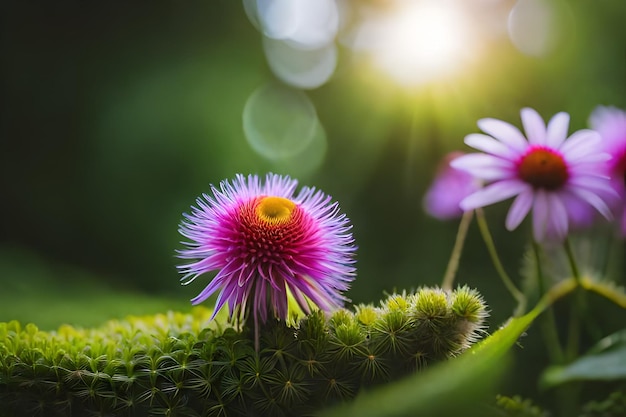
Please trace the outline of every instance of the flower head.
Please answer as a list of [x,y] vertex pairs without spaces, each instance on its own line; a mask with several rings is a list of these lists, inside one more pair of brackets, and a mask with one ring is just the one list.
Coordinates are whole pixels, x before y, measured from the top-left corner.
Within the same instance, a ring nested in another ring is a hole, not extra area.
[[608,107],[600,106],[593,111],[590,120],[591,127],[599,133],[602,138],[601,146],[603,150],[610,154],[612,158],[605,166],[607,173],[611,178],[611,186],[619,198],[609,198],[608,200],[614,213],[621,221],[621,234],[626,237],[626,189],[625,185],[626,173],[626,112],[614,107]]
[[460,201],[479,189],[480,185],[479,181],[467,172],[454,168],[449,164],[455,159],[463,155],[463,152],[451,152],[445,156],[440,163],[434,180],[427,192],[424,198],[424,209],[430,215],[441,220],[446,220],[460,217],[464,211],[460,206]]
[[506,227],[510,230],[515,229],[532,209],[533,215],[533,234],[536,241],[562,240],[566,237],[571,222],[576,218],[578,207],[588,204],[608,218],[612,217],[610,211],[602,196],[611,192],[608,177],[597,169],[598,164],[611,158],[599,148],[600,136],[597,132],[585,129],[575,132],[568,138],[569,115],[563,112],[556,114],[546,126],[540,115],[533,109],[525,108],[520,113],[526,137],[515,126],[502,121],[488,118],[479,120],[478,125],[486,134],[470,134],[465,139],[466,144],[484,152],[462,156],[451,163],[453,167],[463,170],[487,182],[487,186],[462,200],[461,207],[465,210],[478,208],[516,196],[506,218]]
[[235,314],[242,321],[252,310],[256,328],[258,320],[266,321],[269,311],[276,317],[284,320],[288,318],[288,300],[292,297],[303,311],[309,312],[314,305],[327,312],[340,307],[346,299],[341,292],[347,289],[355,274],[353,237],[350,232],[351,227],[345,215],[340,213],[338,204],[322,192],[305,186],[294,196],[298,181],[285,176],[268,174],[263,184],[257,176],[237,175],[233,182],[223,181],[218,189],[211,185],[212,196],[204,195],[197,200],[197,205],[181,224],[179,232],[192,242],[186,242],[187,248],[179,251],[179,258],[195,260],[179,267],[184,284],[190,283],[200,275],[218,269],[214,278],[198,296],[192,299],[193,305],[202,302],[215,292],[220,291],[212,318],[224,305],[228,305],[230,320]]

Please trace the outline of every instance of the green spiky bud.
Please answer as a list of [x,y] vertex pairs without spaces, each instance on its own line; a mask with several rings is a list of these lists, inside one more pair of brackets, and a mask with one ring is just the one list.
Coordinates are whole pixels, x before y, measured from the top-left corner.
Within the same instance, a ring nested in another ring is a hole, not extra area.
[[189,314],[173,313],[111,321],[97,329],[80,329],[65,325],[52,332],[45,332],[30,324],[23,326],[17,322],[0,323],[0,401],[9,416],[55,415],[142,415],[161,414],[191,416],[198,415],[263,416],[308,415],[333,402],[350,400],[363,388],[399,378],[427,364],[459,354],[479,337],[487,314],[485,305],[478,293],[465,287],[450,292],[429,288],[420,289],[414,294],[392,294],[378,305],[359,305],[354,310],[342,309],[330,315],[317,311],[303,318],[293,327],[281,321],[269,321],[262,326],[259,352],[255,350],[253,330],[245,327],[239,331],[224,321],[210,321],[210,310],[197,306]]

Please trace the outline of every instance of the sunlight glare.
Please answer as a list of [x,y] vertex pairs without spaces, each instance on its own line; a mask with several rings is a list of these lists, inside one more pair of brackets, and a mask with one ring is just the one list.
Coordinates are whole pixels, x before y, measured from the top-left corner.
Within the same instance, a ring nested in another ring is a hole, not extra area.
[[378,22],[373,50],[375,63],[399,82],[405,85],[416,85],[448,74],[461,66],[472,46],[472,37],[460,6],[457,2],[424,0],[424,1],[405,1],[389,15]]

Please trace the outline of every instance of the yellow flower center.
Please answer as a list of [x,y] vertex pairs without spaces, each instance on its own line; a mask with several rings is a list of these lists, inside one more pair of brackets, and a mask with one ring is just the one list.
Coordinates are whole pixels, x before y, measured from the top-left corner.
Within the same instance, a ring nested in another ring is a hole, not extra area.
[[290,220],[292,213],[296,206],[296,204],[287,198],[279,197],[270,196],[261,198],[256,208],[256,213],[259,219],[272,225],[280,224]]

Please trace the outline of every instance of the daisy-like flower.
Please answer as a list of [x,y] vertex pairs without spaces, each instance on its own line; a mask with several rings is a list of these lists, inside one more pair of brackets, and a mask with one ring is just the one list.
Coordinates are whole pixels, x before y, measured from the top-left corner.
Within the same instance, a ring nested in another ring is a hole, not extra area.
[[483,207],[516,196],[506,218],[506,226],[509,231],[515,229],[532,209],[533,215],[533,234],[536,242],[561,241],[567,236],[570,224],[576,214],[572,209],[588,203],[607,218],[611,218],[611,211],[602,197],[612,192],[608,177],[597,169],[599,163],[609,160],[610,156],[599,148],[600,136],[596,131],[586,129],[575,132],[568,139],[569,115],[563,112],[556,114],[546,126],[540,115],[533,109],[523,108],[520,114],[526,137],[514,125],[491,118],[478,120],[478,127],[487,134],[469,134],[465,139],[466,144],[485,153],[469,154],[456,159],[450,164],[455,168],[464,170],[487,183],[485,187],[462,200],[461,209],[468,210]]
[[440,163],[433,181],[424,198],[423,202],[425,211],[430,215],[440,220],[447,220],[461,217],[464,211],[460,206],[460,201],[480,188],[480,182],[467,172],[454,168],[449,164],[455,159],[465,154],[457,151],[447,154]]
[[621,234],[626,237],[626,188],[625,184],[626,174],[626,112],[614,107],[608,107],[600,106],[594,110],[591,116],[590,123],[591,127],[599,133],[602,138],[601,147],[613,157],[605,166],[607,170],[607,174],[611,177],[611,184],[618,198],[609,199],[610,204],[616,217],[621,221]]
[[191,242],[186,243],[187,248],[179,251],[179,258],[196,260],[191,263],[179,266],[183,283],[188,284],[204,273],[219,270],[214,278],[198,296],[192,299],[193,304],[201,303],[214,293],[219,292],[212,318],[227,304],[229,311],[229,319],[243,320],[252,312],[257,338],[259,321],[266,322],[269,312],[278,319],[288,320],[288,302],[291,297],[305,313],[316,307],[329,312],[340,307],[346,299],[342,294],[349,286],[355,275],[354,260],[355,248],[348,218],[340,213],[338,203],[331,201],[331,197],[314,188],[304,187],[294,196],[298,181],[285,176],[268,174],[263,184],[256,175],[237,175],[234,181],[222,181],[219,189],[211,185],[212,196],[204,194],[183,221],[178,231]]

